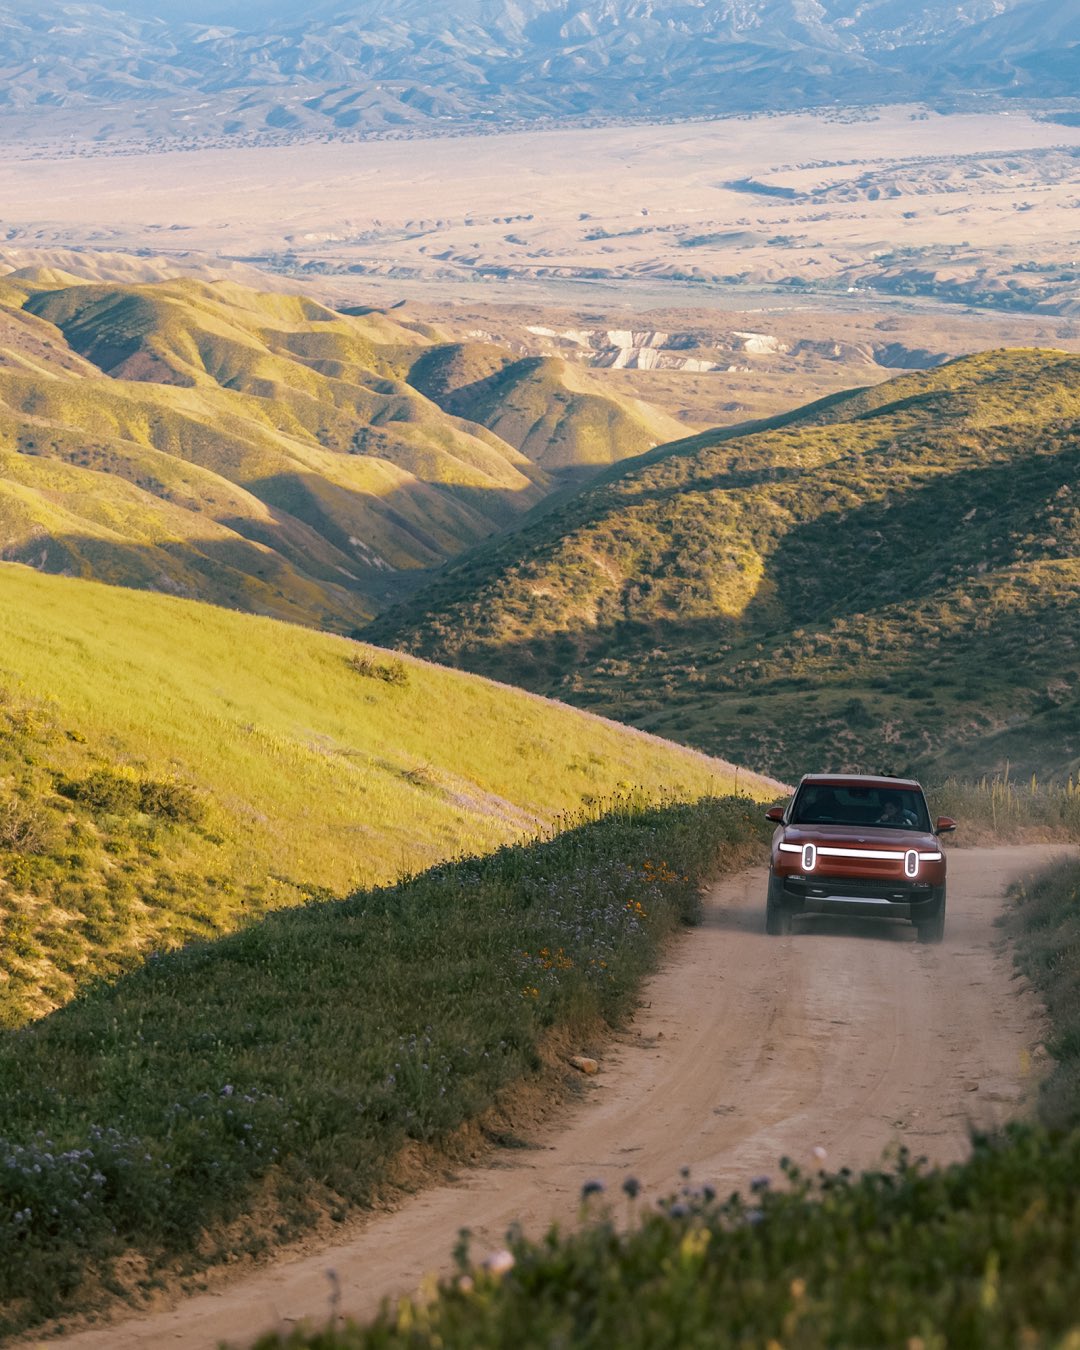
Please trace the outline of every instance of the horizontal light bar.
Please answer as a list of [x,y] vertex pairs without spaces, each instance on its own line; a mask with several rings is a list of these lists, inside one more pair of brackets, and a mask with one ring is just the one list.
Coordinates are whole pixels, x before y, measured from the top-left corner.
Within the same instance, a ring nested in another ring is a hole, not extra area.
[[[816,849],[818,854],[824,856],[845,857],[899,861],[904,859],[906,853],[898,851],[859,849],[848,849],[825,846],[821,846]],[[919,852],[919,858],[923,861],[940,861],[943,855],[939,850],[934,852]],[[778,846],[780,851],[791,853],[802,853],[804,846],[792,844],[782,843]]]
[[831,847],[821,847],[819,851],[824,855],[839,857],[844,857],[889,860],[902,860],[905,856],[904,852],[879,850],[859,849],[850,849]]

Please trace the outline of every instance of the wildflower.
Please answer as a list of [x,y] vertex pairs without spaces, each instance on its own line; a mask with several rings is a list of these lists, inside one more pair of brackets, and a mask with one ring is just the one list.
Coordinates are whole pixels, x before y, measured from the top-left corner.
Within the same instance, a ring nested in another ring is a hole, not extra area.
[[489,1254],[483,1264],[484,1269],[489,1273],[495,1276],[500,1276],[510,1271],[515,1266],[515,1259],[512,1253],[505,1249],[500,1249]]
[[828,1157],[827,1150],[823,1147],[817,1144],[811,1151],[812,1155],[819,1163],[824,1164]]
[[637,1178],[630,1176],[622,1182],[622,1189],[629,1199],[633,1200],[637,1198],[641,1190],[641,1185]]
[[752,1179],[750,1185],[750,1190],[756,1193],[769,1189],[770,1184],[770,1178],[765,1175],[759,1175]]
[[585,1182],[582,1187],[581,1194],[583,1201],[596,1194],[601,1194],[606,1190],[605,1185],[601,1180],[594,1179]]

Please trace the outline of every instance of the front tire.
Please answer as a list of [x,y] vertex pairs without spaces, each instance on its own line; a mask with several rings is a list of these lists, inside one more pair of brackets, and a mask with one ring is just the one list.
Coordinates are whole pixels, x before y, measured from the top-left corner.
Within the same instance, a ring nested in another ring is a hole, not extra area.
[[792,928],[792,916],[790,911],[784,908],[774,895],[774,882],[770,879],[766,905],[765,931],[767,935],[776,936],[790,935]]
[[945,901],[943,897],[938,909],[931,918],[917,924],[917,942],[924,944],[939,944],[943,941],[945,924]]

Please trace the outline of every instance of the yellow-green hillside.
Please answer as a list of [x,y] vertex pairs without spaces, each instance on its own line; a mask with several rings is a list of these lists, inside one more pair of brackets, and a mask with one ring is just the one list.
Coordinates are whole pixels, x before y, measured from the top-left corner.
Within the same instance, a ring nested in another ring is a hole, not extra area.
[[1080,500],[1080,358],[1053,351],[989,352],[825,401],[754,427],[697,435],[610,471],[567,502],[456,561],[424,592],[370,626],[371,639],[516,680],[789,778],[808,768],[911,767],[939,774],[1015,771],[1066,778],[1080,770]]
[[19,565],[0,566],[0,908],[5,936],[0,974],[0,1020],[12,1023],[64,1001],[92,973],[119,969],[148,949],[227,929],[268,908],[384,880],[466,851],[485,851],[630,784],[689,796],[732,787],[729,766],[532,696],[307,629],[181,600],[42,575]]
[[[419,570],[434,567],[512,522],[541,499],[550,484],[544,469],[486,427],[445,411],[407,382],[407,375],[439,335],[378,312],[344,315],[299,295],[257,292],[228,281],[177,279],[144,284],[91,283],[52,269],[0,279],[0,556],[54,571],[176,593],[347,632],[372,614]],[[555,415],[572,396],[559,380],[547,380],[537,408],[558,430],[561,452],[592,462],[591,442],[580,419],[568,430]],[[607,413],[621,426],[625,411],[611,403]]]
[[486,426],[544,468],[553,472],[607,465],[637,456],[664,442],[682,437],[685,430],[676,420],[631,399],[617,399],[595,387],[584,370],[560,359],[533,357],[515,360],[510,354],[489,344],[463,343],[437,347],[421,356],[410,372],[409,381],[448,412]]

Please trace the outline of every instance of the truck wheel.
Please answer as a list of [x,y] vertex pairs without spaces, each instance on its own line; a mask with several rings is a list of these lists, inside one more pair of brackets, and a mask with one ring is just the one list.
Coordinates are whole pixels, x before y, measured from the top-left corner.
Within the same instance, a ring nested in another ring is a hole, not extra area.
[[917,939],[919,943],[930,944],[939,944],[943,941],[945,924],[945,904],[943,900],[933,917],[917,924]]
[[772,884],[770,883],[766,906],[765,930],[768,935],[789,935],[792,930],[792,915],[774,898]]

